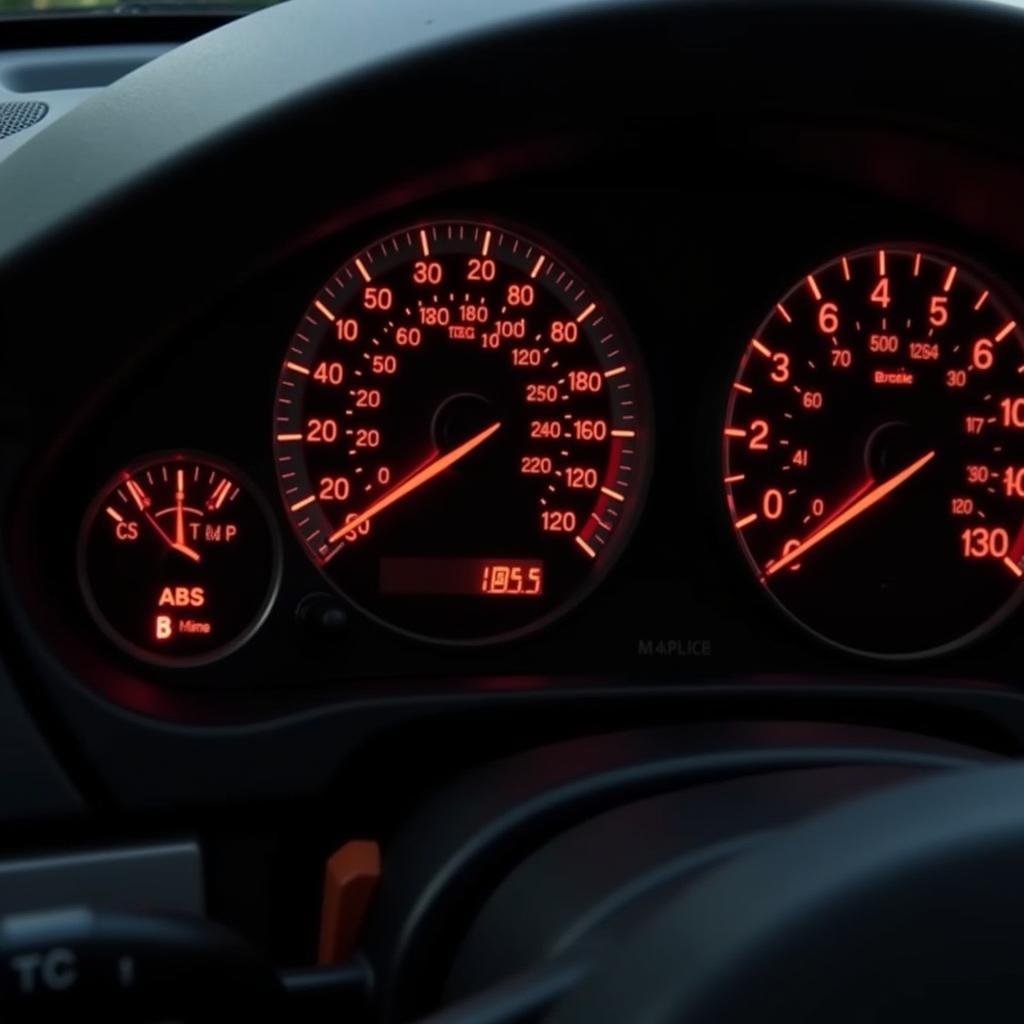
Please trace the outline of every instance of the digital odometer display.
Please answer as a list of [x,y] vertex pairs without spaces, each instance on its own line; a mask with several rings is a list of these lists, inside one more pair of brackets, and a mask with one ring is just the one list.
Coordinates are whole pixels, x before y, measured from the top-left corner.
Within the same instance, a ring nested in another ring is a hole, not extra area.
[[395,628],[425,638],[466,643],[512,636],[548,622],[585,594],[609,567],[628,532],[643,493],[650,440],[645,386],[636,351],[607,299],[547,247],[499,225],[454,221],[419,224],[376,242],[347,261],[315,295],[288,346],[278,384],[274,415],[274,450],[282,496],[296,533],[314,562],[358,607]]
[[381,562],[380,590],[385,594],[463,595],[543,597],[544,567],[541,561],[525,559],[446,558],[383,558]]
[[1018,310],[1003,287],[956,258],[911,245],[891,245],[850,252],[807,275],[779,300],[748,344],[732,387],[724,431],[724,474],[728,505],[739,541],[758,579],[787,610],[814,632],[845,647],[877,655],[904,656],[941,652],[975,637],[1011,609],[1020,596],[1024,562],[1024,356]]

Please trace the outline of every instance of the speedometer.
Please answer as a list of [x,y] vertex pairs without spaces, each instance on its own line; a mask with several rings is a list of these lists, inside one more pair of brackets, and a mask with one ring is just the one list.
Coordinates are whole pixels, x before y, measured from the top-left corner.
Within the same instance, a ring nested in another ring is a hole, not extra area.
[[628,535],[643,495],[651,443],[645,383],[636,350],[608,298],[548,247],[504,226],[466,221],[417,224],[377,241],[348,260],[316,293],[289,344],[278,382],[274,419],[274,450],[281,492],[291,523],[309,557],[352,602],[377,619],[417,637],[472,643],[512,636],[547,623],[587,593],[607,570]]
[[914,245],[889,245],[844,254],[800,279],[776,304],[748,344],[732,386],[724,432],[724,479],[733,526],[756,577],[790,613],[814,632],[842,646],[875,655],[905,656],[941,652],[975,637],[1011,610],[1020,597],[1024,565],[1024,354],[1020,312],[1005,288],[961,259]]

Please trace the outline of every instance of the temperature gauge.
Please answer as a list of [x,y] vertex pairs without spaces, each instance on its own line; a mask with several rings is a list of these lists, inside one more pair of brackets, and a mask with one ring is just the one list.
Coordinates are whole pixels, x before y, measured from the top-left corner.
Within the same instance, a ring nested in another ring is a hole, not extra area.
[[79,572],[86,602],[100,627],[120,646],[136,657],[159,664],[184,667],[213,661],[240,647],[262,623],[276,594],[280,569],[279,542],[263,498],[232,468],[206,456],[179,453],[150,457],[120,472],[103,490],[87,513],[79,545]]

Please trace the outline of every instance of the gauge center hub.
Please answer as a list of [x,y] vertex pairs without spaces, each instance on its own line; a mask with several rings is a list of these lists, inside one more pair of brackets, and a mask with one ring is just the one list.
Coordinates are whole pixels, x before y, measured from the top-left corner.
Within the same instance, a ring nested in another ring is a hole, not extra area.
[[492,402],[481,394],[465,392],[450,396],[439,405],[431,420],[431,439],[436,450],[443,453],[454,449],[479,434],[500,418]]
[[899,472],[919,458],[928,448],[927,440],[922,432],[909,423],[902,421],[891,421],[881,425],[870,434],[864,450],[864,462],[868,479],[881,480]]

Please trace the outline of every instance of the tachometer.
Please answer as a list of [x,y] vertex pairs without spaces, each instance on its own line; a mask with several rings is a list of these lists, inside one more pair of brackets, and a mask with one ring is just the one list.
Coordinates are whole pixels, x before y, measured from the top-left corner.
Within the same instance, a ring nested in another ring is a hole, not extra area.
[[1020,598],[1024,564],[1024,355],[1018,309],[1003,286],[956,258],[913,245],[888,245],[848,253],[807,275],[780,299],[748,345],[732,387],[724,433],[724,473],[728,504],[738,538],[757,578],[801,623],[832,642],[870,654],[900,656],[939,652],[970,639],[999,619]]
[[316,294],[291,340],[280,373],[274,415],[274,450],[283,501],[307,554],[346,596],[368,613],[405,632],[430,639],[470,642],[516,635],[549,621],[586,593],[610,566],[630,528],[643,493],[650,442],[646,390],[637,353],[607,298],[546,247],[504,226],[463,221],[418,224],[376,242],[347,261]]

